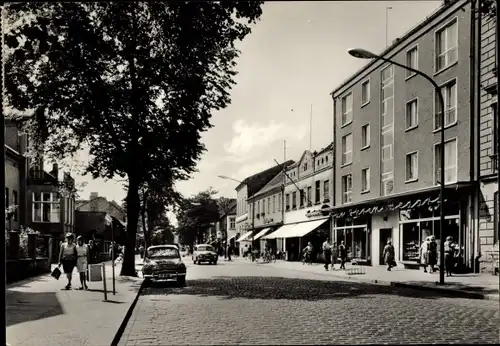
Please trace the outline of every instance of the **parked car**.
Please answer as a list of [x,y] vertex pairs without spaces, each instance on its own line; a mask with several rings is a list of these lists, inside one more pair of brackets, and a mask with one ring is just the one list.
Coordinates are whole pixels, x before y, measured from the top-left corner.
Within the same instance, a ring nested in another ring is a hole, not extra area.
[[164,280],[175,279],[179,285],[185,285],[187,271],[186,266],[182,260],[179,250],[175,245],[159,245],[157,246],[152,246],[147,249],[145,253],[142,271],[145,280]]
[[218,256],[213,246],[212,246],[208,244],[200,244],[195,246],[193,253],[192,259],[194,264],[200,264],[203,262],[207,262],[207,263],[216,265],[217,264]]

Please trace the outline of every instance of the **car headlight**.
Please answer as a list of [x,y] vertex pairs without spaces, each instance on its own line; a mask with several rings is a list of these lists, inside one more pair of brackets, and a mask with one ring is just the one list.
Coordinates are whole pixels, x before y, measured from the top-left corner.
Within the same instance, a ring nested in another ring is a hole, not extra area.
[[145,264],[144,266],[143,264],[143,272],[146,273],[150,273],[152,270],[153,266],[149,264]]

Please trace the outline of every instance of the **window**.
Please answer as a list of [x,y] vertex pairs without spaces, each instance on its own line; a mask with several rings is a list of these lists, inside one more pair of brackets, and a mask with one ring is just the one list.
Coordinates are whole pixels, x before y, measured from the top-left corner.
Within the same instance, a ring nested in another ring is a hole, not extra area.
[[324,193],[323,191],[324,202],[328,202],[330,201],[329,196],[330,198],[329,191],[329,180],[325,180],[323,184],[324,184]]
[[273,213],[277,212],[276,211],[276,197],[274,194],[273,199]]
[[382,196],[386,196],[392,193],[394,186],[394,177],[392,169],[386,172],[382,173],[381,177],[382,189]]
[[361,86],[362,96],[361,95],[362,101],[361,99],[362,106],[370,102],[370,81],[368,80],[366,81],[364,81]]
[[495,172],[500,168],[498,148],[499,136],[500,129],[499,122],[499,118],[497,112],[497,105],[495,102],[492,106],[493,122],[493,139],[492,143],[493,147],[492,149],[493,155],[492,154],[493,160],[493,171]]
[[257,215],[260,215],[260,201],[257,201]]
[[42,222],[55,223],[60,222],[60,202],[59,197],[57,193],[51,193],[44,192],[40,193],[32,193],[32,214],[33,222]]
[[352,134],[345,135],[347,136],[342,137],[342,165],[344,165],[352,163]]
[[286,193],[285,198],[286,211],[290,210],[290,196],[291,195],[287,194]]
[[292,194],[292,209],[296,209],[297,207],[297,199],[296,192],[295,190]]
[[320,203],[320,181],[315,181],[315,202],[316,204]]
[[[456,78],[441,87],[441,90],[443,95],[445,116],[444,120],[445,124],[445,127],[454,124],[457,120],[457,91]],[[440,129],[441,125],[441,109],[440,105],[439,94],[435,92],[435,111],[436,115],[435,119],[434,128],[436,130]]]
[[418,101],[419,100],[415,99],[406,103],[406,130],[416,127],[418,123]]
[[353,116],[352,111],[353,103],[352,92],[342,98],[342,117],[341,122],[342,126],[349,124],[353,120]]
[[308,205],[311,204],[312,198],[312,187],[309,186],[307,189],[307,201]]
[[307,171],[307,163],[304,163],[303,167],[303,171]]
[[326,155],[325,160],[328,164],[328,156],[327,157]]
[[458,46],[458,37],[457,20],[455,19],[439,30],[435,34],[436,37],[435,42],[435,51],[436,63],[435,70],[439,71],[447,67],[456,62],[457,62],[458,58],[457,48]]
[[414,152],[406,154],[406,181],[414,181],[418,179],[418,152]]
[[353,175],[349,174],[342,177],[342,203],[348,203],[352,201],[351,195],[352,189],[352,176]]
[[268,204],[267,213],[270,214],[271,212],[271,199],[269,196],[267,200]]
[[282,211],[282,193],[279,193],[278,202],[278,211]]
[[[447,142],[446,142],[444,147],[445,153],[445,183],[453,183],[457,181],[457,139],[453,139]],[[437,185],[440,181],[440,156],[441,158],[440,144],[435,144],[435,159],[434,163],[435,171],[435,182]]]
[[393,134],[392,130],[390,130],[383,133],[382,134],[382,161],[387,161],[392,160],[393,156]]
[[301,189],[300,192],[300,207],[303,207],[304,206],[304,202],[306,198],[305,193],[303,189]]
[[362,149],[370,146],[370,124],[364,124],[366,125],[362,126],[362,137],[361,141],[362,141],[361,145]]
[[370,189],[370,168],[368,167],[363,169],[362,168],[361,177],[361,192],[368,192]]
[[18,202],[18,194],[16,190],[14,190],[12,191],[13,197],[13,203],[16,207],[16,208],[13,215],[13,219],[14,221],[18,221],[18,211],[19,207]]
[[233,230],[236,228],[235,225],[235,218],[230,218],[230,229]]
[[[411,48],[406,52],[406,66],[410,67],[414,69],[418,69],[418,50],[417,46],[415,46]],[[406,71],[406,77],[408,78],[414,75],[415,73],[411,71],[407,70]]]

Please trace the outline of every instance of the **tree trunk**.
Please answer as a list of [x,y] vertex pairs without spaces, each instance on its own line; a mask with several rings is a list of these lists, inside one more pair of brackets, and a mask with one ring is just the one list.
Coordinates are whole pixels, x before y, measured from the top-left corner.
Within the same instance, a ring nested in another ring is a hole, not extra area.
[[146,211],[145,213],[146,207],[146,197],[144,192],[143,194],[143,198],[141,210],[141,216],[143,229],[144,241],[144,245],[145,249],[147,249],[151,241],[151,237],[149,232],[146,226]]
[[140,210],[140,200],[138,191],[139,189],[139,185],[129,174],[129,183],[126,200],[127,200],[127,218],[128,222],[127,225],[125,249],[122,267],[120,275],[125,276],[136,276],[135,259],[135,251],[137,228]]

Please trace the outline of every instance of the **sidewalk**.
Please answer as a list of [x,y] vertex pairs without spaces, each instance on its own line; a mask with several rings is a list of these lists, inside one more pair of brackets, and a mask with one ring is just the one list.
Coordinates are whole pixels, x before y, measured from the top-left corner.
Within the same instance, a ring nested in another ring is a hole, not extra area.
[[112,267],[110,261],[106,266],[106,277],[108,296],[108,302],[104,302],[103,282],[90,282],[88,291],[80,291],[76,289],[80,286],[78,273],[74,272],[72,281],[73,289],[67,291],[62,289],[67,282],[63,274],[60,279],[56,280],[48,274],[11,284],[6,287],[7,341],[11,346],[46,345],[110,345],[130,306],[136,297],[142,282],[141,278],[118,276],[122,267],[119,263],[115,268],[116,282],[116,295],[112,294]]
[[489,274],[457,274],[450,277],[445,277],[445,285],[439,285],[439,271],[432,274],[423,272],[422,270],[405,269],[400,267],[392,268],[392,271],[387,271],[385,266],[364,266],[361,270],[365,274],[356,274],[348,275],[349,269],[354,269],[359,267],[346,262],[346,271],[339,269],[339,264],[335,264],[336,271],[325,271],[323,264],[304,265],[300,262],[278,261],[274,263],[259,263],[262,265],[301,271],[313,272],[320,275],[333,276],[347,280],[351,280],[402,287],[408,287],[426,290],[439,291],[470,298],[499,300],[499,295],[500,277]]

